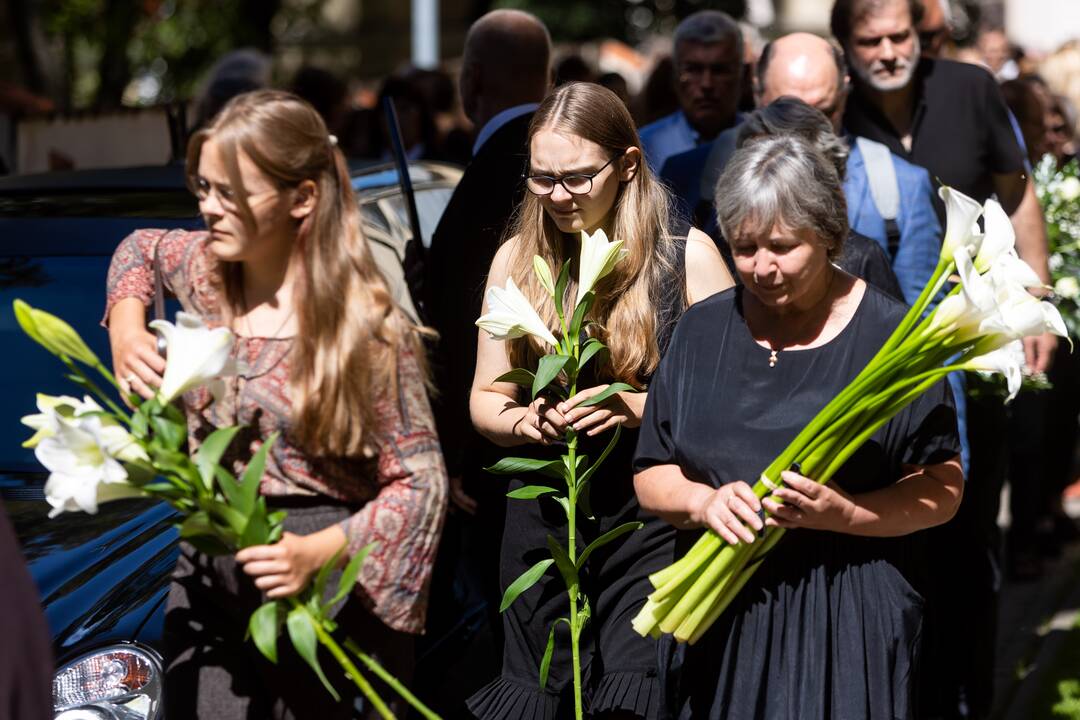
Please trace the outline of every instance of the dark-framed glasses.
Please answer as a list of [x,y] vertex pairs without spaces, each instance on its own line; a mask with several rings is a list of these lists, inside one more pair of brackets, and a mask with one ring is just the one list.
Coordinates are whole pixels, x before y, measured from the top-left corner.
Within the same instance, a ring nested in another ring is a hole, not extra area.
[[617,154],[600,168],[592,173],[578,173],[570,174],[559,177],[543,175],[525,175],[526,187],[532,193],[538,196],[546,196],[553,192],[556,184],[560,184],[569,193],[573,195],[584,195],[591,191],[593,184],[593,179],[621,156]]

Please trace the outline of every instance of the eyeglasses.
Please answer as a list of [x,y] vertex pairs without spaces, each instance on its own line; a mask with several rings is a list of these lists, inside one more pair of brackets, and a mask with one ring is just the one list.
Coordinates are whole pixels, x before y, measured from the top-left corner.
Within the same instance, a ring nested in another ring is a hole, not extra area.
[[[230,187],[215,184],[201,176],[197,176],[190,183],[190,188],[192,192],[200,202],[207,200],[210,196],[216,194],[223,208],[234,211],[238,206],[236,194]],[[253,198],[278,192],[275,188],[258,193],[248,194],[249,203]]]
[[595,172],[589,173],[577,173],[558,177],[542,175],[526,175],[526,186],[529,191],[538,196],[547,196],[553,192],[556,184],[560,184],[569,193],[573,195],[582,195],[587,194],[591,191],[594,178],[622,155],[616,155]]

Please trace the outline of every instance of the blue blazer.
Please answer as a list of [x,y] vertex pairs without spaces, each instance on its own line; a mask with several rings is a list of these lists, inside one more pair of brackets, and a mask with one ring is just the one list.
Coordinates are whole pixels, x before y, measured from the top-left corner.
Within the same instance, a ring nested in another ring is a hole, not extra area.
[[[909,304],[913,303],[935,269],[941,248],[942,230],[933,207],[933,190],[928,171],[892,154],[900,196],[899,214],[896,221],[900,231],[901,241],[892,265],[899,280],[904,297]],[[849,225],[856,231],[877,241],[883,248],[887,249],[885,222],[879,213],[872,198],[864,159],[857,145],[853,145],[848,161],[844,189],[847,202]]]

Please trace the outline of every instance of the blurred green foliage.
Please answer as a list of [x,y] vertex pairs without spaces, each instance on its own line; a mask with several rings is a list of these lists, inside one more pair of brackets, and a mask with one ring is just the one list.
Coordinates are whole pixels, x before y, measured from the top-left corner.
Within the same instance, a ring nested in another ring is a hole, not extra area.
[[607,37],[635,43],[654,33],[671,33],[681,18],[702,9],[722,10],[739,20],[746,12],[746,0],[592,0],[585,2],[568,2],[564,0],[496,0],[492,6],[525,10],[536,15],[547,25],[553,37],[560,41],[581,41]]

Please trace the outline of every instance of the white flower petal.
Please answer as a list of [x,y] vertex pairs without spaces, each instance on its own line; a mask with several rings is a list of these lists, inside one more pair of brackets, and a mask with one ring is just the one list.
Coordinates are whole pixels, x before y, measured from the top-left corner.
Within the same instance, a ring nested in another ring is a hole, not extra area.
[[228,368],[234,336],[226,327],[208,329],[198,316],[184,312],[178,312],[176,325],[163,320],[154,321],[151,326],[161,332],[166,341],[167,351],[166,369],[159,393],[165,403],[193,388],[203,385],[226,372]]
[[967,248],[970,255],[974,255],[982,238],[977,233],[976,221],[984,209],[978,202],[948,186],[942,186],[939,190],[939,196],[946,206],[946,227],[942,250],[942,257],[953,258],[959,248]]
[[1015,246],[1015,234],[1011,221],[1001,206],[996,200],[988,199],[985,204],[983,214],[985,226],[985,231],[974,264],[980,272],[986,272],[1002,254],[1012,251]]

